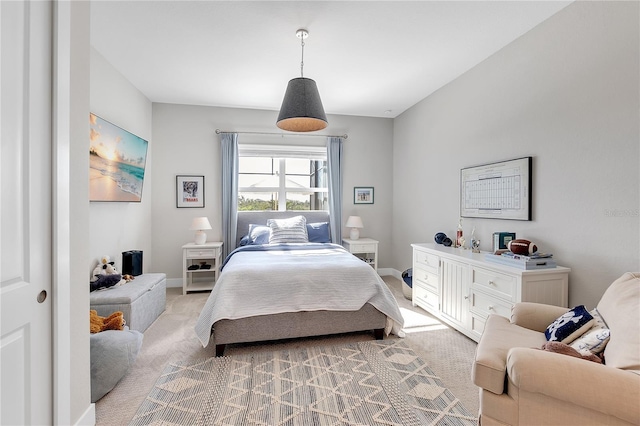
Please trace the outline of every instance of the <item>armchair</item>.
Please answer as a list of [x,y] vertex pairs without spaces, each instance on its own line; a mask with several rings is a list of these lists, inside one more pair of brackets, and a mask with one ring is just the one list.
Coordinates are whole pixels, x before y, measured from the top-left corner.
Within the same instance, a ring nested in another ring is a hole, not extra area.
[[626,273],[609,287],[598,304],[597,309],[610,331],[610,339],[604,351],[605,365],[569,356],[538,350],[547,341],[544,332],[548,325],[569,309],[560,307],[533,303],[518,303],[513,307],[510,319],[495,315],[489,316],[477,348],[472,371],[473,382],[480,387],[480,421],[482,425],[547,425],[594,424],[621,425],[640,424],[640,273]]

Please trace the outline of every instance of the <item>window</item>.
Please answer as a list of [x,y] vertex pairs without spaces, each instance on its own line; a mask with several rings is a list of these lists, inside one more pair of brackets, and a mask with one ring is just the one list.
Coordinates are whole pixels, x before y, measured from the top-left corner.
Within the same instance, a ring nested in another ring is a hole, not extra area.
[[328,210],[328,195],[326,153],[326,147],[303,147],[260,145],[239,145],[238,211],[255,210]]

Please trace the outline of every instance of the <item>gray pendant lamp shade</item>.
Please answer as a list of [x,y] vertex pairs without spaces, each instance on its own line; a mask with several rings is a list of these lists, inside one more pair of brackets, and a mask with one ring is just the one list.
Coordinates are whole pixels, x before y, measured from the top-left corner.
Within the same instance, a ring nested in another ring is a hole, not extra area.
[[324,129],[328,124],[324,110],[316,84],[314,80],[308,78],[304,78],[303,70],[304,64],[304,41],[308,36],[308,31],[304,29],[297,29],[296,35],[301,41],[302,52],[301,71],[301,77],[297,78],[291,79],[288,84],[276,124],[280,129],[295,132],[310,132]]
[[277,126],[281,129],[296,132],[307,132],[325,129],[328,123],[317,87],[315,81],[309,78],[299,77],[289,81],[277,121]]

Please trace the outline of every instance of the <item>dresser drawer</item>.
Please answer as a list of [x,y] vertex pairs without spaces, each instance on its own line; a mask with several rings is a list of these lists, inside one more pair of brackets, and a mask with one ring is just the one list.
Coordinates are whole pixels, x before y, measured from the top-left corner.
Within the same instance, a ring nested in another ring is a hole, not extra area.
[[426,310],[431,312],[435,312],[439,310],[439,301],[438,295],[419,285],[414,284],[412,293],[413,301]]
[[413,270],[413,275],[412,279],[417,281],[418,284],[424,287],[437,294],[439,293],[439,275],[427,271],[419,267]]
[[472,286],[504,299],[511,302],[516,302],[516,294],[517,278],[510,275],[477,267],[473,267],[472,278]]
[[186,249],[186,257],[189,258],[201,258],[205,257],[208,258],[213,258],[217,256],[218,250],[214,249]]
[[439,268],[440,260],[439,256],[434,255],[429,253],[417,250],[414,250],[414,262],[416,265],[416,267],[420,267],[432,273],[437,274],[439,273]]
[[471,311],[479,316],[486,318],[489,314],[497,314],[510,319],[511,313],[511,309],[513,305],[497,299],[491,295],[478,291],[472,291],[471,296]]

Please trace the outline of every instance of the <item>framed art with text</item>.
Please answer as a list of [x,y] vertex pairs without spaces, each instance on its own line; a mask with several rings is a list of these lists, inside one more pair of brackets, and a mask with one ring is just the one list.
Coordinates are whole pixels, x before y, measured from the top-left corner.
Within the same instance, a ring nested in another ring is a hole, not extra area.
[[374,204],[374,187],[354,187],[354,204]]
[[176,175],[176,202],[178,208],[204,208],[204,176]]
[[460,216],[464,217],[479,218],[505,219],[530,221],[532,208],[532,157],[525,157],[506,161],[503,161],[461,169],[460,186]]

